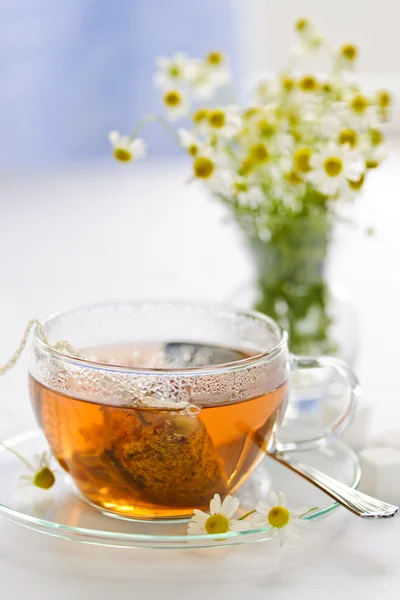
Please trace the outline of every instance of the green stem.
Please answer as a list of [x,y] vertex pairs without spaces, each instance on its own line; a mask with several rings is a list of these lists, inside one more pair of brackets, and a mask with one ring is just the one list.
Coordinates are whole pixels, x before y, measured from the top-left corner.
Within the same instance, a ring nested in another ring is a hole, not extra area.
[[249,516],[255,513],[256,512],[255,508],[254,510],[252,510],[247,513],[238,519],[238,521],[241,521],[245,519]]
[[159,122],[164,128],[171,136],[176,143],[180,146],[180,142],[178,134],[175,130],[165,118],[159,115],[155,114],[147,114],[142,118],[129,136],[132,140],[136,138],[140,132],[148,123],[155,122]]
[[315,507],[311,508],[297,518],[300,519],[302,518],[311,512],[315,511],[319,509],[319,507]]
[[16,450],[5,445],[4,443],[0,442],[0,446],[9,451],[13,454],[25,464],[29,469],[34,470],[33,466],[29,463],[29,461],[18,452]]

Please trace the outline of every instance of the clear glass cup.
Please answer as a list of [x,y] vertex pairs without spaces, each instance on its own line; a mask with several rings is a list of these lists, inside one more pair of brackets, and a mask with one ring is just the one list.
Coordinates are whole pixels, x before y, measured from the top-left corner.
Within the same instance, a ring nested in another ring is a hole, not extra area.
[[[66,339],[82,356],[72,356],[54,349],[35,332],[29,371],[32,402],[37,419],[58,462],[69,474],[81,497],[104,512],[131,518],[152,519],[184,518],[191,515],[194,508],[205,508],[215,493],[223,495],[234,492],[246,481],[266,452],[317,448],[339,435],[351,418],[358,389],[356,377],[343,362],[333,358],[303,358],[289,355],[286,333],[268,316],[220,305],[165,301],[145,301],[94,305],[50,317],[43,324],[50,343]],[[282,442],[278,434],[288,401],[289,380],[293,370],[318,368],[333,372],[336,396],[346,399],[341,414],[327,427],[308,436]]]

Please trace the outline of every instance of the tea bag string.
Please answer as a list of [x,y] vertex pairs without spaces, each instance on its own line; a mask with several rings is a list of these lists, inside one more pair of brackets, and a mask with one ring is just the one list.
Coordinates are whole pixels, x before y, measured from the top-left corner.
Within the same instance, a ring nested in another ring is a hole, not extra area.
[[46,344],[57,351],[63,352],[73,357],[80,358],[84,356],[68,342],[64,340],[60,340],[54,343],[50,342],[45,333],[43,324],[38,319],[33,319],[29,321],[22,338],[17,349],[9,360],[4,365],[0,367],[0,376],[13,368],[21,356],[26,346],[30,333],[34,326],[36,326],[39,338]]

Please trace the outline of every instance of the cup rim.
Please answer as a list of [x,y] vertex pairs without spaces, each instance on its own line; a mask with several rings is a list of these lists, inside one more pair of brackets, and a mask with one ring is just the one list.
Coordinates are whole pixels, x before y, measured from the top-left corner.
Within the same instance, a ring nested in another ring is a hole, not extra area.
[[258,353],[252,356],[235,361],[215,365],[196,367],[168,368],[148,368],[132,367],[121,365],[113,365],[84,358],[75,357],[54,348],[40,338],[37,325],[34,329],[34,343],[40,350],[49,354],[54,358],[61,360],[77,367],[126,373],[131,375],[176,376],[186,376],[219,373],[226,371],[234,371],[251,366],[255,366],[273,359],[287,346],[288,336],[287,332],[283,329],[270,317],[259,312],[251,310],[243,310],[230,304],[204,301],[182,300],[169,299],[165,300],[147,299],[149,300],[133,300],[113,301],[85,304],[66,311],[60,311],[51,314],[41,322],[44,328],[56,319],[91,309],[100,309],[115,306],[130,306],[138,308],[147,305],[165,307],[169,305],[176,306],[188,306],[213,310],[222,310],[252,318],[270,326],[276,333],[279,339],[275,345],[266,351]]

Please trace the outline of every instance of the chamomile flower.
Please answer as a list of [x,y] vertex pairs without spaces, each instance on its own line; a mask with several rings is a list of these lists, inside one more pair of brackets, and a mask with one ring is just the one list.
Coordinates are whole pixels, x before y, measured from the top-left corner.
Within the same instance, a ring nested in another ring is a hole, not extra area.
[[[278,101],[283,92],[285,94],[292,89],[291,85],[286,88],[281,83],[281,81],[276,78],[263,78],[257,82],[255,93],[257,101],[262,104],[266,104],[272,102]],[[294,78],[290,78],[292,83]],[[288,79],[290,77],[287,75]]]
[[360,193],[364,186],[366,178],[365,173],[356,181],[348,181],[349,185],[348,188],[342,197],[345,202],[350,202],[354,201],[354,199],[360,195]]
[[358,48],[354,44],[350,43],[346,43],[336,49],[335,54],[335,66],[338,71],[345,70],[349,70],[354,68],[358,55]]
[[356,130],[349,128],[344,128],[339,132],[337,142],[342,145],[346,144],[351,148],[355,148],[359,142],[359,134]]
[[177,88],[166,90],[163,95],[163,103],[166,109],[168,114],[168,118],[173,121],[178,119],[187,115],[190,109],[189,101],[187,95],[181,90]]
[[242,121],[239,115],[239,108],[234,105],[228,105],[226,106],[214,108],[209,110],[207,116],[207,127],[208,131],[218,137],[225,138],[232,138],[239,132],[242,122]]
[[227,495],[221,504],[221,499],[219,494],[215,494],[213,498],[210,502],[210,512],[207,513],[197,509],[194,510],[194,515],[188,525],[188,534],[192,535],[205,534],[222,534],[230,532],[237,532],[242,531],[248,528],[248,524],[232,518],[239,507],[239,500],[231,496]]
[[204,142],[203,142],[195,135],[191,132],[185,129],[181,128],[178,131],[178,135],[180,142],[181,147],[185,149],[191,156],[195,156],[199,154],[204,146]]
[[318,51],[324,43],[324,38],[310,20],[306,18],[301,18],[296,21],[294,26],[300,40],[299,43],[292,48],[292,54],[298,57],[310,55]]
[[255,528],[261,528],[267,526],[272,527],[272,537],[278,537],[281,548],[286,538],[290,542],[295,541],[298,536],[300,531],[308,522],[299,518],[310,510],[308,507],[303,507],[293,510],[288,509],[285,505],[286,501],[284,493],[280,492],[278,497],[276,493],[270,492],[270,503],[260,500],[256,507],[256,512],[252,519],[252,526]]
[[218,163],[216,159],[212,153],[207,151],[198,154],[194,157],[193,164],[193,174],[194,178],[198,179],[203,180],[203,182],[209,185],[213,181],[217,174]]
[[387,150],[384,141],[383,133],[377,129],[373,128],[364,134],[360,141],[360,150],[363,155],[367,169],[377,168],[386,157],[387,155]]
[[332,197],[345,193],[348,188],[348,181],[358,181],[365,170],[364,162],[360,153],[349,149],[347,145],[341,146],[330,142],[328,145],[312,155],[309,160],[309,165],[311,169],[307,174],[307,179],[324,195]]
[[193,95],[199,99],[206,99],[211,98],[219,87],[225,86],[231,82],[231,74],[225,55],[218,51],[212,51],[207,54],[204,60],[198,61],[196,67],[195,75],[193,79]]
[[392,106],[393,102],[392,95],[386,90],[379,90],[375,96],[375,102],[378,108],[379,115],[383,121],[387,121],[390,114],[390,110]]
[[365,95],[360,92],[356,92],[350,94],[346,100],[345,107],[345,116],[350,126],[361,128],[371,126],[375,126],[379,120],[377,106]]
[[50,489],[54,484],[56,479],[53,471],[50,465],[52,457],[50,453],[43,452],[41,455],[35,455],[31,463],[24,461],[27,466],[27,472],[19,477],[19,484],[21,487],[31,485],[44,490]]
[[121,162],[127,162],[137,160],[146,156],[146,146],[144,141],[140,138],[132,138],[126,135],[122,135],[117,131],[110,131],[108,138],[113,148],[113,152],[115,159]]
[[156,62],[159,69],[153,79],[154,85],[165,90],[179,88],[192,80],[194,76],[194,61],[186,58],[186,56],[182,53],[177,53],[170,58],[164,57],[158,58]]
[[218,51],[212,51],[207,54],[205,59],[205,63],[210,73],[215,86],[220,87],[228,85],[231,81],[231,71],[230,71],[226,56],[222,53]]

